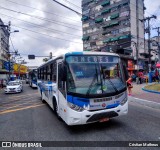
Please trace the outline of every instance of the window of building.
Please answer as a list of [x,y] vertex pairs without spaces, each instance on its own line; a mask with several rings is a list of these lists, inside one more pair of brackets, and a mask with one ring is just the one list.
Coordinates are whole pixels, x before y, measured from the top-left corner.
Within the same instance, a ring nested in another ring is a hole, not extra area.
[[119,33],[119,29],[115,29],[117,30],[113,30],[110,32],[114,35],[118,34]]
[[126,28],[119,29],[119,33],[128,32],[130,31],[130,27],[126,27]]
[[120,17],[130,16],[129,15],[129,11],[125,11],[125,12],[120,13]]
[[125,25],[126,26],[130,24],[130,19],[125,19],[127,20],[122,20],[121,23],[121,25]]
[[111,12],[117,11],[119,7],[117,6],[111,8]]

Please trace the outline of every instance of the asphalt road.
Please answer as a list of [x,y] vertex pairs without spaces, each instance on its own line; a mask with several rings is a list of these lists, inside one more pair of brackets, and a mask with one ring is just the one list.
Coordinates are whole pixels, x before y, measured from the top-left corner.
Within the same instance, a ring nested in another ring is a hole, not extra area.
[[[108,122],[104,123],[97,123],[80,126],[74,126],[70,127],[66,125],[63,121],[58,120],[52,110],[48,105],[41,102],[40,97],[36,89],[31,89],[28,85],[24,85],[24,89],[23,93],[17,94],[4,94],[1,90],[0,97],[0,141],[63,141],[160,141],[160,110],[144,106],[137,103],[131,102],[129,104],[129,111],[128,115],[119,117],[112,119]],[[85,148],[88,149],[94,149],[92,148]],[[155,148],[148,148],[151,149],[157,149]],[[117,149],[116,147],[111,149]],[[138,147],[133,149],[139,149]],[[60,149],[59,147],[55,149]],[[103,149],[102,147],[98,149]],[[126,147],[122,149],[127,149]]]

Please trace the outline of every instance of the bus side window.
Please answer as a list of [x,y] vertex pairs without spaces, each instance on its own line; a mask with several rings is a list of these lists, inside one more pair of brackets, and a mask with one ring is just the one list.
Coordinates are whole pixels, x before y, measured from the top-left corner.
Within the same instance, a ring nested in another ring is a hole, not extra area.
[[60,64],[62,63],[58,64],[58,88],[60,92],[61,90],[61,92],[65,98],[66,95],[65,90],[65,81],[62,81],[62,64]]
[[56,78],[57,70],[57,66],[56,62],[54,62],[52,68],[53,69],[52,72],[52,79],[55,83],[56,82]]

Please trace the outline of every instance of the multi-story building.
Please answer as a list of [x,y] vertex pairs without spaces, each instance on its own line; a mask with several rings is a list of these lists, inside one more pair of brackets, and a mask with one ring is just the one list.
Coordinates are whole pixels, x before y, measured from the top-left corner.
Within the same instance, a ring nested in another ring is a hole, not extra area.
[[8,64],[9,52],[8,54],[9,50],[9,32],[7,26],[6,27],[0,18],[0,79],[7,79],[7,75],[9,71],[8,72],[9,68],[9,62]]
[[[151,38],[150,41],[151,41],[150,46],[151,50],[150,48],[151,52],[151,63],[152,65],[156,64],[157,61],[160,61],[160,50],[158,46],[159,44],[160,46],[160,38],[157,37],[159,36],[155,36]],[[148,51],[148,40],[146,40],[145,43],[145,49],[147,53]]]
[[[141,64],[145,63],[144,58],[145,53],[144,48],[144,23],[140,21],[144,18],[144,0],[82,0],[82,10],[83,38],[82,37],[83,43],[83,47],[84,51],[99,51],[116,52],[121,56],[122,60],[128,67],[128,70],[133,70],[138,69],[135,64]],[[130,64],[129,67],[128,63]]]

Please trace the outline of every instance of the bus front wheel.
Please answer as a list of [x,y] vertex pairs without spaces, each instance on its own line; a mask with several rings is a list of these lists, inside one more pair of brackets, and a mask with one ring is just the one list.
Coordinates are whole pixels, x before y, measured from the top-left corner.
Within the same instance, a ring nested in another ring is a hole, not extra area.
[[57,103],[55,98],[53,98],[53,104],[54,112],[58,118],[59,120],[60,118],[60,116],[59,116]]
[[41,92],[41,100],[44,104],[45,102],[45,101],[43,97],[43,92]]

